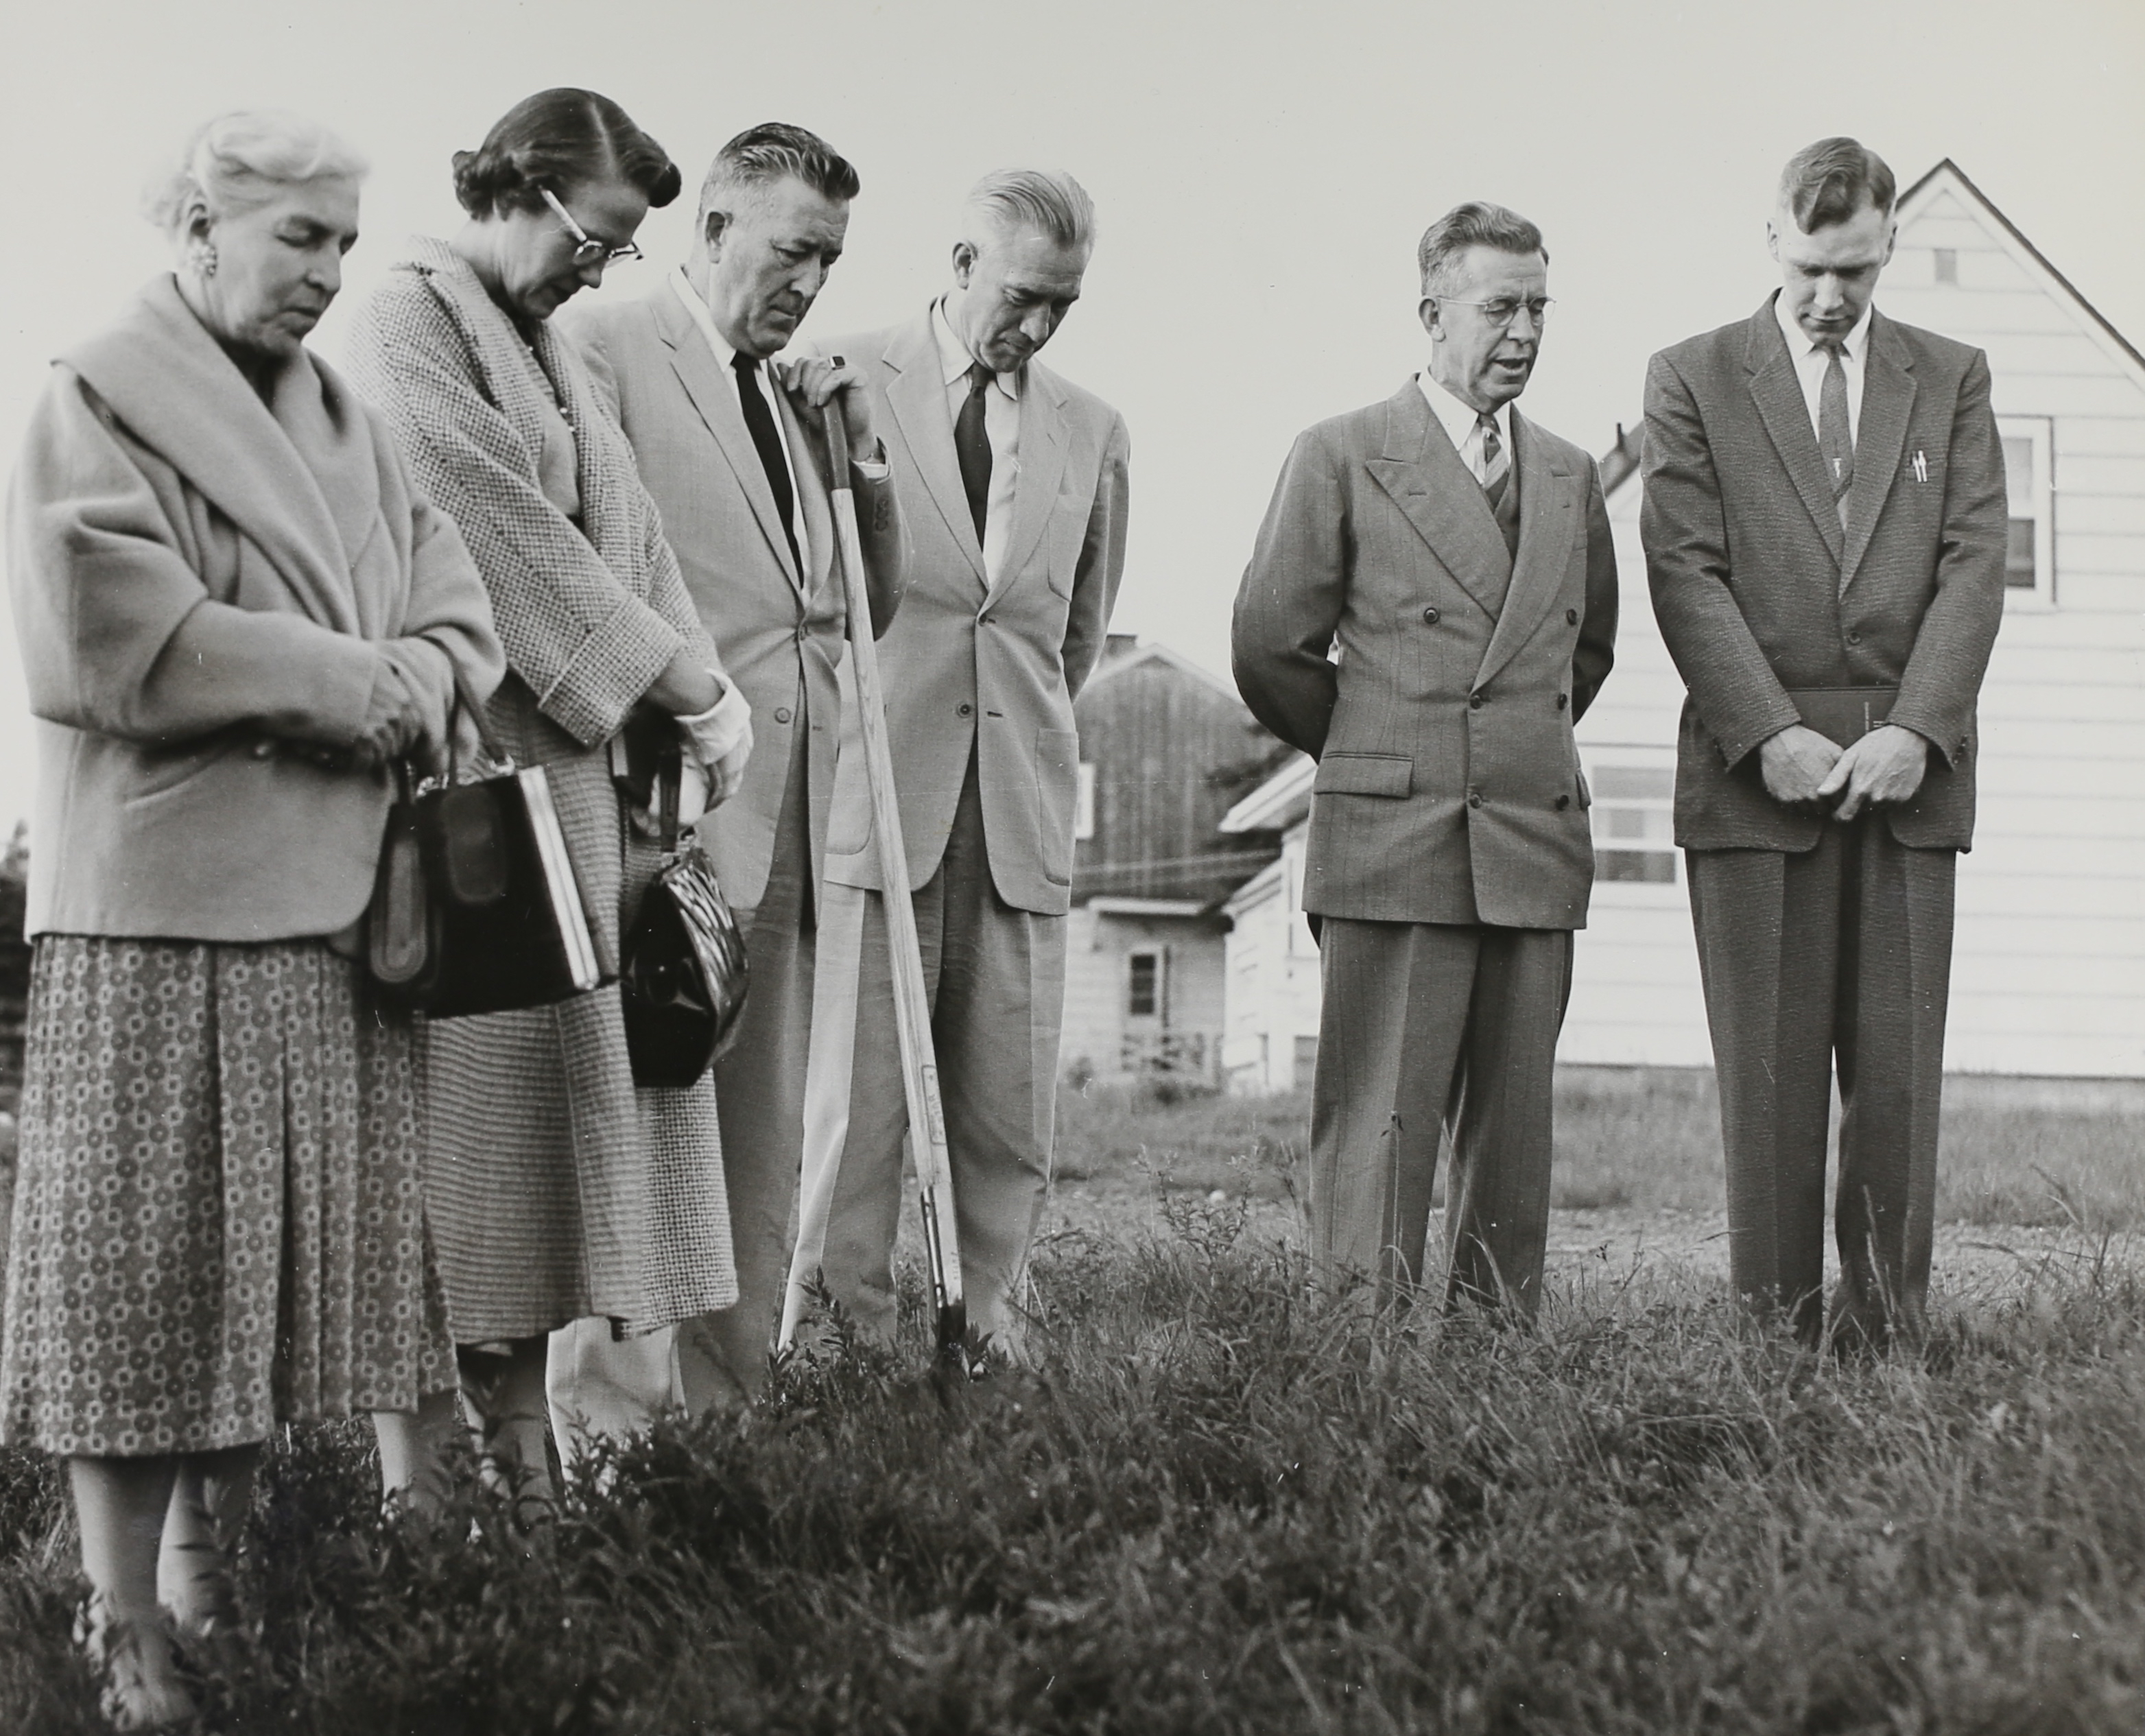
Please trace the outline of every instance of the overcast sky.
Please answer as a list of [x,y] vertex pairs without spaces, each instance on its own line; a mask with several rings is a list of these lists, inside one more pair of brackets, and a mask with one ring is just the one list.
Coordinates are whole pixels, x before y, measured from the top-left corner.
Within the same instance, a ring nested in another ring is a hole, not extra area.
[[[7,142],[7,286],[0,293],[0,456],[8,465],[48,358],[106,321],[168,254],[137,211],[145,177],[212,112],[257,103],[301,109],[341,130],[374,161],[345,303],[374,283],[400,236],[455,226],[447,162],[522,95],[551,84],[588,85],[619,100],[695,178],[716,147],[749,123],[778,117],[819,130],[860,170],[847,254],[804,331],[826,338],[908,317],[941,286],[961,192],[983,170],[1021,162],[1071,169],[1097,199],[1101,238],[1082,299],[1048,360],[1124,410],[1133,435],[1132,550],[1116,622],[1226,670],[1227,608],[1278,465],[1302,425],[1384,395],[1422,359],[1411,249],[1429,220],[1469,196],[1510,204],[1545,229],[1556,307],[1526,410],[1596,452],[1637,416],[1645,358],[1662,344],[1749,314],[1771,285],[1762,231],[1780,162],[1812,138],[1849,132],[1887,157],[1904,184],[1949,155],[2122,331],[2145,342],[2145,4],[2123,0],[1873,0],[1824,7],[1595,0],[1321,0],[1316,5],[824,0],[814,6],[659,3],[659,0],[13,0],[0,51],[0,120]],[[27,807],[32,775],[12,639],[0,648],[0,823]],[[603,295],[641,295],[684,247],[690,196],[641,231],[651,262],[617,269]],[[336,310],[316,341],[335,358],[346,308]]]

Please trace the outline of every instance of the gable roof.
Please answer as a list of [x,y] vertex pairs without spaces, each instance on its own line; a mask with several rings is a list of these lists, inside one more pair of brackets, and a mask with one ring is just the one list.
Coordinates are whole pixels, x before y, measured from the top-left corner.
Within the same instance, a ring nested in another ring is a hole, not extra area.
[[1155,662],[1193,678],[1242,706],[1242,699],[1232,684],[1186,656],[1158,642],[1151,640],[1135,644],[1115,655],[1106,655],[1100,665],[1095,669],[1082,689],[1083,694],[1099,684],[1136,667]]
[[1220,823],[1218,830],[1229,833],[1286,829],[1308,815],[1316,763],[1300,752],[1278,771],[1230,808]]
[[2048,293],[2069,306],[2093,339],[2145,389],[2145,357],[2034,245],[1953,160],[1946,157],[1908,188],[1899,198],[1897,211],[1902,227],[1929,207],[1943,193],[1951,192],[1972,211],[1987,218],[1997,239],[2018,265]]

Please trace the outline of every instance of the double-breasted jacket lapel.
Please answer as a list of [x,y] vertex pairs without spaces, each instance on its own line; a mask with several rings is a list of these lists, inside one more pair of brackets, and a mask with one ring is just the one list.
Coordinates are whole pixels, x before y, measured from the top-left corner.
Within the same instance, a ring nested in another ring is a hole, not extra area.
[[1855,444],[1854,477],[1849,490],[1839,585],[1843,591],[1851,584],[1872,538],[1880,510],[1896,479],[1916,393],[1912,352],[1881,314],[1874,314],[1872,321]]
[[[1510,574],[1512,558],[1480,485],[1436,421],[1412,379],[1389,402],[1383,453],[1365,461],[1374,478],[1453,577],[1495,619],[1502,607],[1498,598]],[[1525,511],[1525,487],[1522,478],[1522,514]]]
[[1493,679],[1532,634],[1558,594],[1565,573],[1576,525],[1580,479],[1571,475],[1523,419],[1515,404],[1510,416],[1519,490],[1520,540],[1509,589],[1476,681],[1478,687]]
[[986,600],[993,600],[1024,570],[1046,532],[1068,458],[1069,445],[1063,411],[1066,395],[1047,371],[1030,363],[1019,400],[1018,433],[1018,468],[1013,504],[1013,519],[1001,571]]
[[1769,299],[1753,318],[1745,351],[1745,363],[1750,372],[1749,389],[1770,440],[1834,560],[1844,558],[1844,537],[1834,496],[1818,445],[1803,389]]
[[888,345],[883,359],[893,375],[885,391],[898,431],[953,542],[968,559],[979,585],[986,582],[983,557],[963,486],[928,312],[923,319],[902,328]]
[[649,298],[659,333],[670,350],[673,369],[732,470],[777,562],[802,593],[804,589],[758,450],[745,425],[734,380],[727,378],[693,319],[666,283]]

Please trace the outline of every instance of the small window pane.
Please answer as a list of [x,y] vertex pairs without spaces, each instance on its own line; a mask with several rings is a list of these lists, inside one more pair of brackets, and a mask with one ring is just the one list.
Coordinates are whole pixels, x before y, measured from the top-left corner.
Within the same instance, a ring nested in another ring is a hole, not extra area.
[[2011,589],[2033,589],[2036,584],[2035,525],[2032,518],[2012,518],[2008,524],[2005,572],[2005,584]]
[[2028,437],[2007,436],[2002,439],[2007,485],[2007,492],[2011,514],[2031,520],[2033,512],[2035,479],[2034,473],[2034,441]]
[[1665,767],[1601,766],[1594,773],[1593,785],[1596,799],[1669,799],[1673,797],[1674,770]]
[[1152,953],[1135,953],[1129,956],[1127,1015],[1133,1017],[1153,1017],[1157,1012],[1157,957]]
[[1958,281],[1957,250],[1946,248],[1933,249],[1934,269],[1934,281],[1939,284],[1956,285]]
[[1663,852],[1604,849],[1596,851],[1596,876],[1603,881],[1675,884],[1676,877],[1675,854]]

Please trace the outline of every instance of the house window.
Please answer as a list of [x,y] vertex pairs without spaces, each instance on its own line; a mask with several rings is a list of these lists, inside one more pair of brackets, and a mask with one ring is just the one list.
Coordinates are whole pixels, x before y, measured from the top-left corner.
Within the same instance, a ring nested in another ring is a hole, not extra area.
[[1308,1089],[1315,1072],[1319,1038],[1315,1033],[1297,1033],[1294,1038],[1292,1057],[1295,1087],[1299,1089]]
[[1078,762],[1074,838],[1077,840],[1092,839],[1096,834],[1096,806],[1097,768],[1095,762],[1083,761]]
[[1127,1013],[1129,1017],[1157,1017],[1161,1012],[1162,979],[1162,955],[1155,952],[1136,952],[1128,955]]
[[1674,772],[1670,765],[1613,763],[1595,764],[1591,770],[1591,819],[1598,881],[1674,885],[1678,879],[1678,858],[1674,840],[1673,805]]
[[2008,520],[2005,573],[2008,599],[2027,606],[2053,604],[2052,430],[2048,418],[1998,418],[2007,485]]
[[1958,281],[1958,259],[1957,249],[1937,248],[1933,250],[1933,280],[1938,285],[1957,285]]

